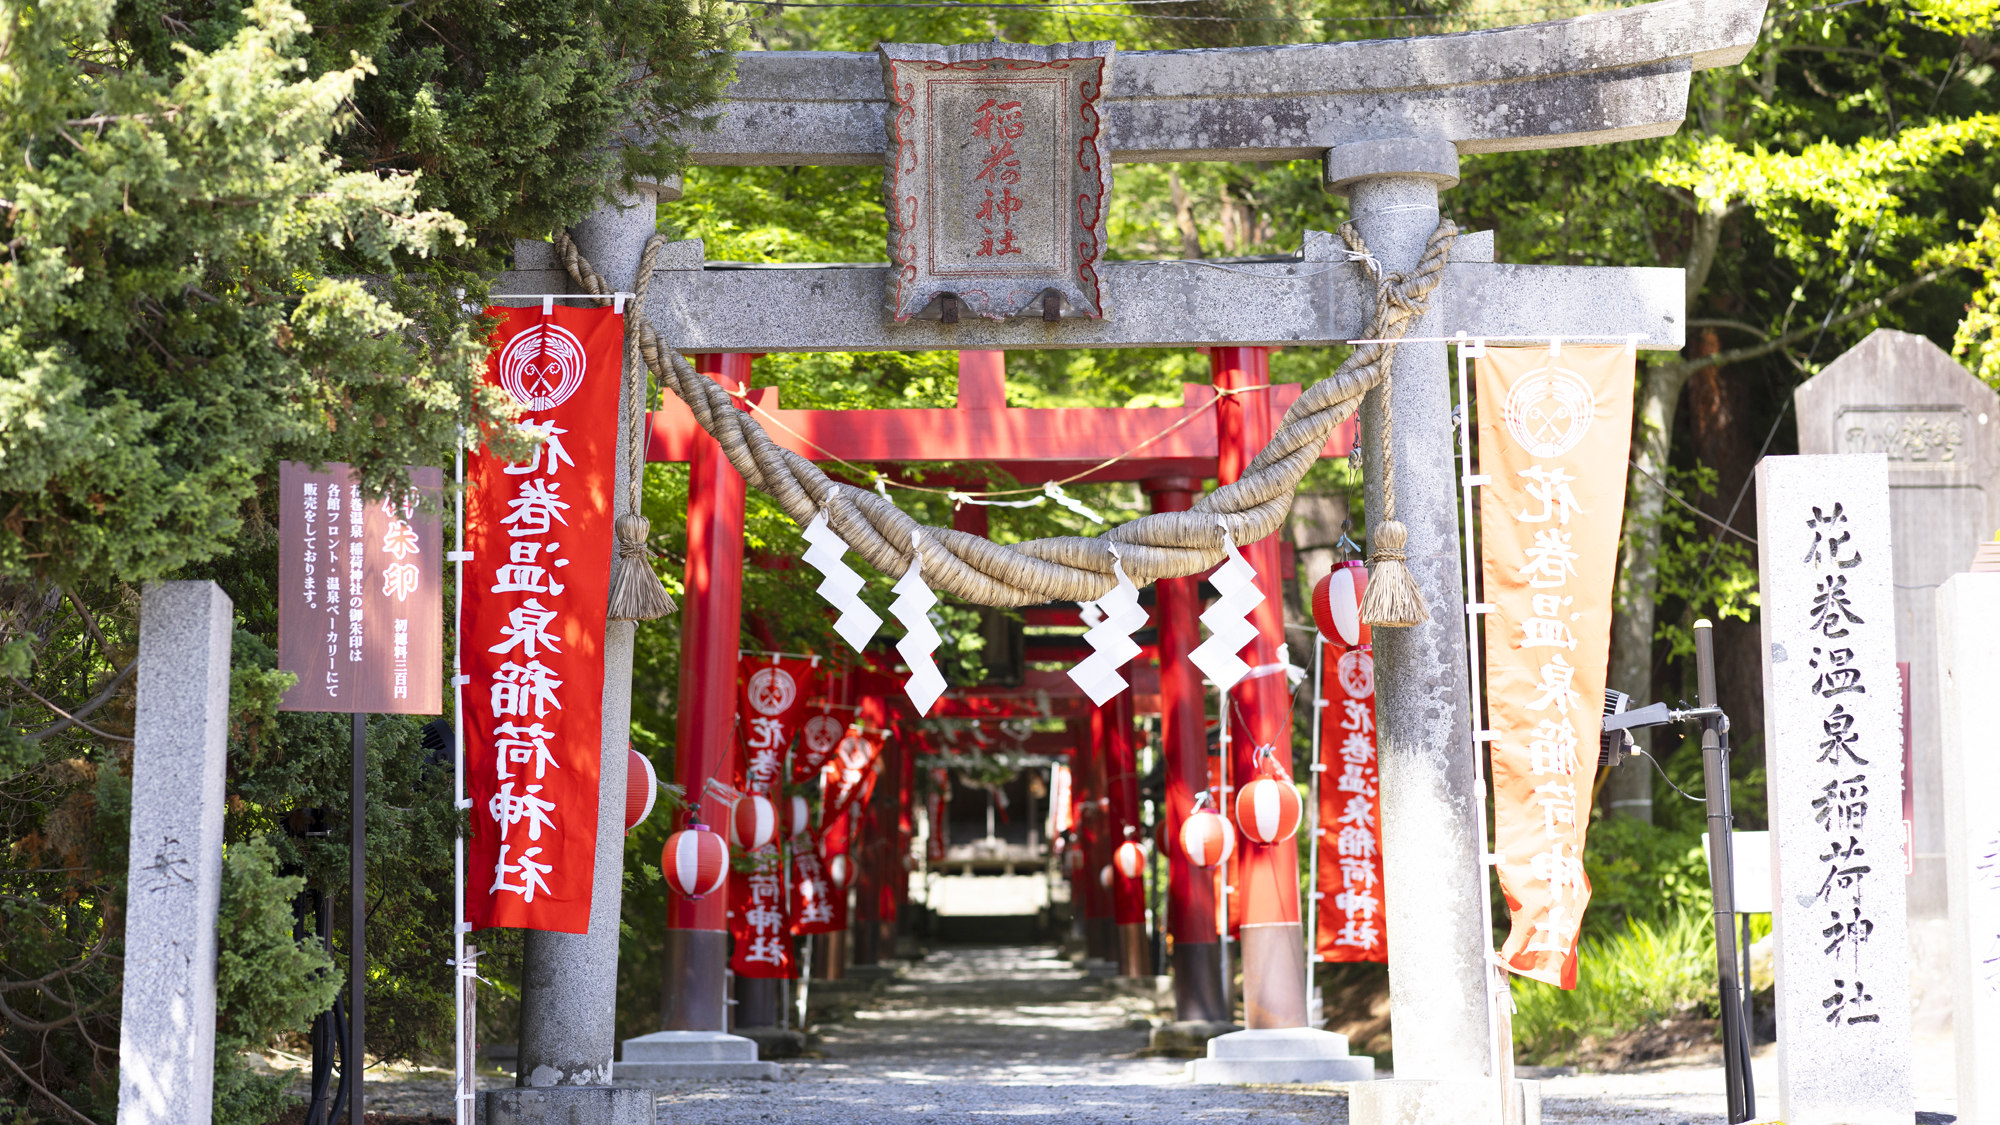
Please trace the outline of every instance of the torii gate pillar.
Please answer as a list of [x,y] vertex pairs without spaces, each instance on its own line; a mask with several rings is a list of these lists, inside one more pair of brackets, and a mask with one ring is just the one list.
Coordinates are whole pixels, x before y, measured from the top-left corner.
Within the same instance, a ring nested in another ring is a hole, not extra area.
[[[1408,565],[1430,609],[1430,620],[1413,628],[1376,629],[1374,647],[1388,950],[1397,1080],[1360,1086],[1351,1113],[1356,1125],[1393,1125],[1422,1119],[1493,1120],[1500,1095],[1490,1041],[1490,922],[1483,909],[1477,782],[1467,682],[1466,599],[1462,584],[1452,416],[1445,344],[1414,343],[1396,348],[1391,378],[1367,396],[1360,413],[1367,513],[1372,524],[1383,510],[1383,406],[1392,410],[1397,516],[1409,529]],[[1354,224],[1388,273],[1416,266],[1438,221],[1439,191],[1458,184],[1458,154],[1449,141],[1391,140],[1339,146],[1326,155],[1327,187],[1349,197]],[[1441,336],[1451,286],[1438,288],[1426,317],[1409,331],[1409,337]]]

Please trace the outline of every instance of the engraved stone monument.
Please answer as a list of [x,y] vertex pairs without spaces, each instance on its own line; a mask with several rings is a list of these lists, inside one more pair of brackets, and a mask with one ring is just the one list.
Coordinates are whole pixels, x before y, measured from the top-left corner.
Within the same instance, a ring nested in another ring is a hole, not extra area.
[[211,581],[176,581],[147,586],[141,602],[137,708],[134,734],[124,972],[119,1048],[119,1125],[204,1125],[212,1119],[218,914],[223,843],[233,608],[230,599]]
[[1935,600],[1938,586],[1968,564],[1980,542],[1992,539],[2000,524],[2000,397],[1925,337],[1880,328],[1795,391],[1801,454],[1874,454],[1887,459],[1890,494],[1889,529],[1895,563],[1895,659],[1910,664],[1912,813],[1915,860],[1908,891],[1912,920],[1944,917],[1944,838]]
[[960,309],[995,321],[1024,315],[1058,322],[1064,316],[1099,319],[1109,314],[1096,264],[1103,255],[1111,182],[1110,155],[1097,103],[1108,84],[1113,42],[1086,42],[1038,46],[1005,42],[958,45],[882,44],[878,49],[890,103],[885,119],[889,149],[884,181],[893,272],[885,294],[885,309],[897,324],[915,317],[956,323]]
[[1756,468],[1765,676],[1767,798],[1772,850],[1780,1119],[1791,1125],[1906,1125],[1913,1117],[1912,1057],[1900,801],[1901,777],[1901,692],[1895,665],[1892,541],[1887,459],[1879,455],[1771,457]]

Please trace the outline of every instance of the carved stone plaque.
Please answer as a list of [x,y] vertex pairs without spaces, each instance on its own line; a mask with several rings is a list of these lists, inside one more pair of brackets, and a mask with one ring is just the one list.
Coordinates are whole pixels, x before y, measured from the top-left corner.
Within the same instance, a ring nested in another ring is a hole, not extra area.
[[893,274],[885,294],[885,310],[898,323],[917,318],[955,321],[959,312],[996,319],[1018,316],[1103,318],[1109,311],[1096,266],[1104,251],[1111,173],[1100,107],[1115,45],[1108,41],[1043,46],[1003,43],[955,45],[881,44],[878,48],[889,98],[886,197]]

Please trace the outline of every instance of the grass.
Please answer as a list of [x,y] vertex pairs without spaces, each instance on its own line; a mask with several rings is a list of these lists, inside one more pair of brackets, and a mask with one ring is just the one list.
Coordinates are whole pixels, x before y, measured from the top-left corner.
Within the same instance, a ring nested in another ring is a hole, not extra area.
[[1713,1008],[1715,995],[1715,946],[1710,917],[1685,908],[1658,922],[1634,918],[1621,930],[1603,937],[1586,939],[1580,947],[1577,988],[1568,990],[1517,977],[1512,988],[1517,1010],[1513,1018],[1515,1044],[1522,1061],[1559,1065],[1583,1047],[1674,1016]]

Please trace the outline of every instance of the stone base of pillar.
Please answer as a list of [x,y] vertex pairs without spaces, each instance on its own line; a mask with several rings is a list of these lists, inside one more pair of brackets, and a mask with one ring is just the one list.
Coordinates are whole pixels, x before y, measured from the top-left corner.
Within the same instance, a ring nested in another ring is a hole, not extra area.
[[481,1125],[653,1125],[655,1118],[655,1093],[633,1085],[590,1086],[515,1087],[490,1090],[481,1094],[480,1113]]
[[[1207,1040],[1207,1057],[1193,1060],[1186,1065],[1189,1078],[1196,1083],[1239,1084],[1372,1082],[1375,1067],[1371,1057],[1348,1055],[1348,1039],[1341,1034],[1302,1027],[1241,1030]],[[1473,1120],[1458,1117],[1452,1125]]]
[[[759,1060],[758,1044],[754,1039],[713,1031],[663,1031],[623,1041],[623,1060],[614,1064],[614,1077],[621,1080],[674,1079],[752,1079],[779,1080],[781,1071],[778,1063]],[[650,1100],[642,1125],[653,1125]]]
[[[1484,1078],[1465,1080],[1387,1080],[1356,1087],[1350,1094],[1349,1121],[1354,1125],[1457,1125],[1498,1120],[1498,1082]],[[1541,1094],[1539,1081],[1515,1080],[1522,1125],[1541,1125]]]
[[1151,1057],[1172,1057],[1197,1059],[1205,1055],[1207,1043],[1218,1037],[1242,1030],[1239,1026],[1232,1023],[1201,1021],[1177,1021],[1153,1027],[1149,1037],[1149,1045],[1142,1054]]
[[1241,926],[1240,945],[1242,953],[1242,996],[1245,1026],[1251,1029],[1285,1029],[1306,1027],[1308,1015],[1305,992],[1304,940],[1300,922]]
[[1183,1023],[1229,1024],[1233,1014],[1224,1005],[1221,981],[1221,947],[1219,942],[1176,942],[1172,953],[1176,1020]]
[[737,1027],[734,1033],[741,1037],[750,1039],[757,1045],[758,1057],[767,1060],[790,1059],[799,1057],[804,1053],[805,1033],[794,1029],[771,1026]]

